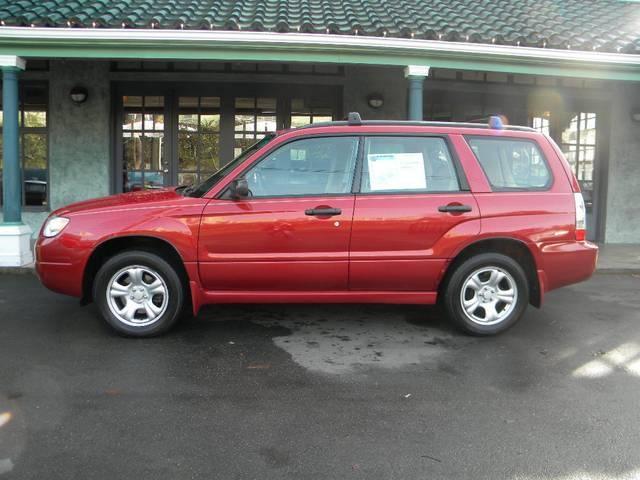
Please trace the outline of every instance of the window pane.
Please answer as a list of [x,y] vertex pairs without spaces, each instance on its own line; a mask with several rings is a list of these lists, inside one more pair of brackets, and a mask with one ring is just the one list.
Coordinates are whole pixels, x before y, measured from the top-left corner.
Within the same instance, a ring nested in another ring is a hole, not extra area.
[[190,108],[197,109],[198,105],[198,97],[179,97],[179,107],[182,108]]
[[257,117],[256,127],[256,131],[261,132],[275,132],[277,128],[276,127],[276,115],[270,116],[265,115],[261,115]]
[[254,197],[329,194],[341,194],[350,192],[357,153],[358,139],[351,137],[330,137],[299,140],[283,146],[262,160],[247,173],[246,177]]
[[153,108],[154,107],[163,107],[164,105],[164,97],[162,96],[145,96],[144,99],[144,106],[147,107]]
[[140,129],[142,128],[141,119],[142,119],[141,114],[129,113],[125,113],[123,121],[123,127],[122,125],[123,130]]
[[239,97],[235,99],[235,108],[238,109],[251,109],[251,110],[255,109],[255,98],[251,97]]
[[198,118],[197,114],[180,114],[178,121],[178,126],[180,131],[190,131],[194,132],[197,131]]
[[236,135],[234,146],[234,157],[239,156],[242,152],[255,143],[255,138],[252,136],[240,136]]
[[164,187],[164,177],[163,173],[159,172],[145,172],[144,177],[144,189],[159,189]]
[[140,142],[141,133],[123,133],[123,158],[124,168],[127,170],[134,170],[142,168],[142,164],[141,141]]
[[197,135],[187,134],[180,133],[178,140],[178,166],[179,170],[197,170]]
[[144,168],[148,170],[162,170],[163,150],[163,134],[153,133],[155,134],[148,134],[141,138]]
[[468,142],[481,165],[489,181],[493,187],[500,189],[517,189],[540,188],[547,186],[550,182],[551,176],[545,161],[535,142],[524,140],[485,138],[474,137],[476,138],[468,138]]
[[23,168],[25,205],[38,206],[46,205],[47,193],[47,134],[26,134],[22,136],[23,142],[22,146],[23,152]]
[[291,127],[296,128],[301,127],[307,125],[311,123],[311,118],[310,116],[292,115],[291,118]]
[[220,114],[206,114],[200,116],[200,125],[201,131],[218,131],[220,122]]
[[209,171],[216,171],[219,167],[219,136],[216,134],[203,134],[201,136],[199,157],[200,163],[200,170]]
[[22,92],[22,108],[25,112],[32,112],[36,115],[30,115],[29,121],[36,124],[26,126],[42,127],[46,126],[47,94],[47,87],[44,85],[25,85]]
[[141,172],[124,172],[124,181],[125,179],[124,190],[125,192],[134,191],[138,191],[143,189],[143,185],[142,174]]
[[178,176],[178,184],[181,185],[193,185],[197,183],[197,174],[195,173],[179,173]]
[[270,112],[275,112],[276,108],[276,99],[274,98],[267,98],[259,97],[257,100],[257,108],[263,110],[272,111]]
[[313,119],[313,123],[329,122],[333,120],[333,117],[331,116],[316,116],[314,115]]
[[130,107],[135,107],[137,108],[142,107],[142,97],[140,96],[124,96],[123,99],[123,105],[125,108]]
[[202,109],[211,108],[219,108],[220,106],[220,98],[218,97],[201,97],[201,101],[200,105]]
[[33,168],[38,169],[46,169],[47,163],[47,134],[23,134],[23,164],[25,169]]
[[46,111],[24,111],[24,127],[46,127],[47,123],[47,116]]
[[365,148],[365,160],[363,164],[363,175],[361,188],[363,192],[424,191],[453,191],[460,190],[454,166],[445,141],[441,138],[403,137],[371,137],[366,139]]
[[240,115],[236,114],[235,117],[235,131],[255,131],[255,119],[253,115]]

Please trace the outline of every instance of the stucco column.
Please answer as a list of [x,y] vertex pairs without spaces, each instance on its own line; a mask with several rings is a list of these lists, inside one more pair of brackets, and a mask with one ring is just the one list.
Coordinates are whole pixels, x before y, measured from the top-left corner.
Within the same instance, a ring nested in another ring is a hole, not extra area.
[[408,119],[415,121],[423,121],[423,93],[424,79],[428,76],[430,67],[426,66],[420,66],[410,65],[405,68],[405,77],[409,80],[408,103]]
[[0,67],[2,71],[3,111],[3,221],[0,225],[0,266],[22,266],[33,261],[30,245],[31,229],[22,223],[21,211],[22,207],[22,199],[21,186],[22,180],[19,150],[19,109],[18,76],[20,71],[24,70],[25,66],[24,60],[15,56],[0,56]]

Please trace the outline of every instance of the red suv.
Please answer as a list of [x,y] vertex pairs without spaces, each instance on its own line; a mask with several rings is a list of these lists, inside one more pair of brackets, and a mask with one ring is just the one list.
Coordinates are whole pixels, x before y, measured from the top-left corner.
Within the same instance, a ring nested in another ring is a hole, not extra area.
[[469,334],[493,335],[516,323],[529,303],[540,306],[547,291],[587,279],[595,269],[598,248],[585,240],[585,209],[579,186],[560,150],[549,137],[525,127],[503,127],[495,116],[488,125],[420,122],[361,121],[358,114],[350,114],[348,121],[319,124],[267,136],[198,186],[128,193],[78,203],[53,212],[43,227],[36,245],[37,270],[44,285],[57,292],[95,301],[106,321],[120,333],[133,336],[152,336],[168,330],[185,310],[196,314],[202,305],[220,303],[367,303],[434,304],[439,300],[452,320]]

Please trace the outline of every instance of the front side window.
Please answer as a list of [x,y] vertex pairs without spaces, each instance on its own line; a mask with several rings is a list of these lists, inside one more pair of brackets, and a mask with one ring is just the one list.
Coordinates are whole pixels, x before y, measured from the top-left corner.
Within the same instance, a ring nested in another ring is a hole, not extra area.
[[293,196],[310,195],[343,194],[349,193],[351,189],[358,148],[358,139],[354,137],[319,137],[293,141],[272,152],[245,173],[249,188],[253,197]]
[[453,162],[445,140],[439,137],[417,137],[378,136],[367,138],[365,142],[361,192],[365,193],[380,192],[436,192],[457,191],[460,187]]
[[551,174],[544,158],[536,143],[530,140],[507,138],[490,138],[472,137],[467,139],[468,143],[482,167],[492,187],[499,190],[505,190],[512,189],[516,190],[539,189],[547,187],[551,181]]
[[[19,106],[20,152],[23,178],[22,199],[23,206],[43,208],[47,206],[49,193],[48,186],[48,89],[46,84],[31,84],[27,83],[21,85],[19,90],[20,100]],[[0,107],[0,205],[2,201],[2,170],[3,166],[2,141],[2,129],[3,121],[2,112]]]

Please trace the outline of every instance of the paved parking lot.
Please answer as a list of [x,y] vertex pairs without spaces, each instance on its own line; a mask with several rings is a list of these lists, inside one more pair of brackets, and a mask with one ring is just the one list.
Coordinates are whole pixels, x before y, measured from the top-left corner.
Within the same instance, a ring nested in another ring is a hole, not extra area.
[[449,328],[436,309],[411,306],[226,306],[207,309],[166,336],[149,340],[120,339],[97,319],[95,306],[79,307],[75,300],[43,290],[32,275],[0,275],[0,479],[70,479],[159,478],[253,479],[625,479],[640,478],[640,278],[630,275],[599,275],[587,283],[549,294],[543,310],[530,309],[521,323],[500,337],[483,339],[466,337]]

